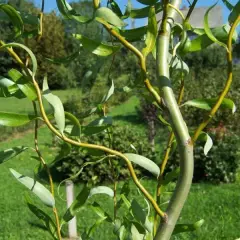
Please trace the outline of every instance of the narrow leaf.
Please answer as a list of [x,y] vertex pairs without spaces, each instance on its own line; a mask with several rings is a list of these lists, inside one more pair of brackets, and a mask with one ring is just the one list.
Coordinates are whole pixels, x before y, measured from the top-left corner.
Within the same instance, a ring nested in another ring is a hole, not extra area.
[[143,55],[146,57],[154,48],[157,36],[157,22],[156,18],[155,9],[154,7],[151,7],[149,11],[148,22],[147,34],[145,42],[146,46],[142,51]]
[[34,86],[32,82],[29,81],[29,79],[17,70],[15,69],[11,69],[8,73],[8,74],[11,78],[17,85],[18,89],[20,89],[27,98],[32,101],[35,101],[37,97],[37,94]]
[[136,0],[139,2],[144,5],[152,5],[157,4],[155,3],[159,0]]
[[[130,16],[132,18],[144,18],[148,17],[151,6],[148,6],[143,8],[137,9],[131,9]],[[158,13],[161,11],[162,11],[162,3],[158,2],[160,3],[156,3],[155,6],[155,12]]]
[[110,9],[106,7],[101,7],[96,10],[95,15],[96,20],[101,19],[102,19],[109,23],[113,25],[113,26],[120,27],[120,28],[126,25],[126,23],[125,23]]
[[4,112],[0,112],[0,125],[5,126],[15,127],[24,125],[35,119],[36,119],[35,115],[26,114],[10,113]]
[[133,223],[131,226],[131,228],[132,240],[143,240],[144,239],[144,235],[139,233],[137,229]]
[[65,114],[62,102],[61,101],[58,97],[52,94],[49,89],[47,81],[47,79],[45,76],[43,83],[43,96],[48,102],[50,104],[54,111],[54,117],[58,127],[59,131],[63,134],[63,133],[65,126]]
[[63,223],[66,222],[70,221],[77,213],[77,212],[81,210],[82,206],[83,207],[87,200],[89,195],[90,191],[88,187],[84,186],[84,187],[80,193],[78,195],[75,200],[67,210],[63,217]]
[[14,47],[18,47],[24,49],[29,55],[31,59],[32,65],[32,75],[35,76],[37,69],[37,61],[35,56],[31,50],[29,48],[22,44],[18,43],[7,43],[9,44],[4,44],[4,45],[0,47],[0,50],[5,48]]
[[100,194],[105,194],[113,198],[114,194],[113,190],[111,188],[104,186],[99,186],[91,189],[89,194],[89,198],[93,196],[93,195]]
[[101,218],[105,220],[105,218],[107,222],[113,223],[113,221],[109,215],[109,214],[105,212],[102,208],[97,202],[94,202],[88,206]]
[[19,146],[15,147],[5,150],[1,151],[0,152],[0,164],[5,162],[10,159],[15,157],[28,149],[29,149],[29,147]]
[[179,176],[180,172],[180,168],[175,168],[175,169],[168,173],[164,176],[163,185],[165,186],[174,180]]
[[112,125],[112,121],[113,121],[111,116],[107,116],[99,118],[98,118],[94,120],[87,125],[88,127],[93,126],[99,126],[108,125]]
[[73,36],[80,41],[84,48],[89,51],[96,55],[100,56],[104,56],[105,57],[110,55],[114,53],[120,49],[120,46],[115,46],[103,43],[93,40],[90,39],[82,35],[78,34],[74,34]]
[[42,210],[35,205],[27,201],[27,205],[29,209],[44,225],[49,231],[55,240],[56,238],[57,240],[57,228],[54,222],[50,216]]
[[209,26],[208,17],[210,11],[215,7],[217,3],[214,4],[214,5],[209,8],[204,16],[204,28],[207,35],[211,40],[219,45],[224,47],[227,48],[226,44],[223,43],[218,40],[213,34]]
[[228,9],[229,11],[233,11],[231,10],[235,7],[227,0],[222,0],[222,1]]
[[7,4],[0,4],[0,10],[4,11],[7,14],[11,21],[13,25],[13,29],[15,33],[15,38],[19,37],[23,32],[24,28],[23,21],[20,15],[11,5]]
[[70,5],[66,0],[56,0],[58,8],[61,14],[67,19],[74,19],[79,22],[82,23],[87,23],[93,20],[91,18],[84,16],[81,15],[77,13],[76,12]]
[[44,186],[38,182],[31,178],[23,175],[17,172],[13,169],[10,169],[11,172],[16,179],[25,186],[33,192],[44,204],[50,207],[54,207],[55,203],[55,201],[52,195],[48,189]]
[[239,0],[232,10],[232,12],[230,14],[228,18],[229,23],[232,24],[236,19],[239,15],[240,13],[240,2]]
[[152,230],[152,225],[148,219],[146,214],[143,209],[135,199],[134,199],[131,204],[131,209],[134,219],[135,219],[149,232],[153,231]]
[[150,172],[155,176],[158,177],[160,173],[160,170],[158,166],[154,162],[147,158],[146,157],[131,153],[125,153],[124,155],[132,162],[142,167]]
[[119,6],[118,5],[116,1],[112,0],[110,3],[110,5],[112,9],[112,10],[117,16],[121,18],[123,15]]
[[204,147],[204,153],[207,157],[207,155],[209,151],[212,147],[213,146],[213,142],[210,136],[205,132],[201,132],[201,134],[199,136],[198,140],[203,141],[205,142]]
[[194,231],[198,229],[203,225],[204,221],[203,219],[202,219],[198,221],[193,224],[177,224],[174,229],[173,234],[174,235],[180,233],[186,232],[190,232]]
[[[217,98],[213,98],[211,99],[196,99],[190,100],[184,103],[182,106],[186,105],[195,107],[206,110],[211,110],[212,108],[216,103],[218,99]],[[224,98],[222,102],[220,107],[224,109],[231,109],[233,114],[236,110],[236,105],[234,103],[231,99]]]
[[121,36],[123,36],[127,41],[131,42],[138,41],[142,40],[147,31],[147,26],[142,26],[144,27],[140,27],[131,29],[124,29],[120,30]]
[[45,59],[50,62],[56,64],[68,64],[70,63],[77,58],[80,54],[80,52],[78,51],[74,53],[73,54],[63,58],[48,58],[46,57]]
[[65,118],[69,120],[70,120],[73,125],[72,129],[71,130],[70,135],[73,136],[80,137],[81,131],[81,126],[79,120],[72,114],[68,112],[65,112]]
[[114,83],[112,79],[112,83],[110,88],[103,98],[101,102],[102,103],[103,103],[107,102],[110,97],[114,94]]

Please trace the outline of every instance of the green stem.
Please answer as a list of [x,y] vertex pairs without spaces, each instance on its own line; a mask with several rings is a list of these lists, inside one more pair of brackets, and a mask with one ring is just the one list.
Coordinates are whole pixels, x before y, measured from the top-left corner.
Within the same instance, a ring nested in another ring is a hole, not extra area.
[[[168,8],[166,13],[164,14],[165,18],[159,32],[157,43],[157,75],[160,86],[161,94],[171,120],[173,131],[177,141],[180,155],[180,166],[181,172],[177,184],[176,188],[166,211],[167,217],[166,221],[162,221],[158,229],[154,240],[168,240],[171,236],[184,204],[189,192],[192,181],[193,173],[193,147],[191,139],[189,135],[187,127],[184,121],[172,89],[171,84],[169,77],[169,69],[168,62],[169,46],[171,29],[171,25],[175,17],[176,12],[174,9]],[[176,8],[179,8],[181,0],[175,0],[170,3]]]

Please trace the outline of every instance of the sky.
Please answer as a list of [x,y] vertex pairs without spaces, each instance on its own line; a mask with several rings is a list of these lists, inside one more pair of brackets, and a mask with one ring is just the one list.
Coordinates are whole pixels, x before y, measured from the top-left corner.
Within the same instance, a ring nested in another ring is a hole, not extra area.
[[[56,0],[45,0],[45,11],[49,11],[53,10],[58,11],[57,9]],[[198,0],[197,5],[195,6],[199,7],[202,6],[206,6],[210,7],[211,6],[217,2],[217,0]],[[221,0],[219,0],[217,5],[221,5],[223,10],[223,14],[224,24],[225,22],[226,24],[229,12],[229,11],[225,6]],[[126,4],[127,4],[127,0],[116,0],[117,4],[118,3],[122,10],[124,9]],[[134,8],[140,8],[144,6],[135,0],[132,0],[132,4]],[[141,19],[136,22],[137,27],[138,26],[146,24],[146,20],[145,19]],[[183,0],[182,2],[182,6],[189,6],[188,2],[187,0]],[[40,6],[41,2],[41,0],[34,0],[35,4],[38,6]],[[234,5],[239,1],[237,0],[228,1],[231,2],[233,6]],[[106,4],[107,1],[105,0],[100,1],[104,4]],[[69,0],[69,2],[73,2],[70,0]],[[78,0],[74,0],[76,1]]]

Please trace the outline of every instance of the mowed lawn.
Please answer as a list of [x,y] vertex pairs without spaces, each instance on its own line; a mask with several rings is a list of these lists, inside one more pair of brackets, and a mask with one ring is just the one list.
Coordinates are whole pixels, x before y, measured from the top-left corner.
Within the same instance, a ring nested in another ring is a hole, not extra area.
[[[230,240],[240,239],[240,184],[236,183],[234,184],[211,185],[209,184],[194,184],[191,189],[190,195],[184,208],[180,220],[181,223],[191,223],[204,218],[205,222],[201,229],[194,233],[188,234],[176,235],[171,239],[182,239],[219,240],[223,239]],[[38,165],[38,161],[31,157],[36,156],[33,151],[29,150],[5,163],[0,165],[0,227],[0,240],[42,240],[51,239],[49,235],[41,227],[41,223],[28,209],[25,203],[24,195],[30,192],[12,177],[9,168],[13,168],[19,172],[29,176],[33,176],[34,170]],[[49,142],[51,145],[52,135],[45,126],[39,129],[39,136],[40,148],[45,159],[48,163],[53,159],[56,153],[56,149],[49,148]],[[0,150],[8,149],[14,146],[33,146],[33,133],[29,132],[19,137],[10,139],[6,142],[0,142]],[[134,118],[136,115],[134,104],[138,104],[135,98],[129,100],[125,106],[131,108],[128,113],[132,116],[130,119],[120,117],[121,113],[124,109],[123,107],[111,109],[111,113],[119,124],[134,123]],[[84,210],[77,215],[79,233],[86,227],[95,222],[99,218],[90,210]],[[113,227],[109,224],[102,224],[94,235],[92,239],[105,240],[117,240],[112,233]],[[94,199],[112,216],[113,203],[107,196],[101,196]],[[66,203],[56,194],[57,206],[61,216],[66,209]],[[142,182],[148,190],[153,193],[155,189],[155,184],[153,180],[149,179]],[[141,203],[144,203],[140,197],[133,183],[131,184],[132,192],[131,197],[139,198]],[[40,201],[30,193],[33,200],[44,210],[51,213],[51,209],[44,207]],[[139,124],[135,124],[135,129],[144,130],[143,126]],[[63,186],[60,190],[61,195],[64,199],[65,190]],[[80,192],[81,184],[75,186],[76,193]],[[0,111],[5,107],[7,112],[7,106],[4,106],[1,98]],[[14,110],[19,109],[19,105],[16,105]],[[25,112],[29,109],[26,105]],[[57,184],[55,184],[55,189],[57,188]]]

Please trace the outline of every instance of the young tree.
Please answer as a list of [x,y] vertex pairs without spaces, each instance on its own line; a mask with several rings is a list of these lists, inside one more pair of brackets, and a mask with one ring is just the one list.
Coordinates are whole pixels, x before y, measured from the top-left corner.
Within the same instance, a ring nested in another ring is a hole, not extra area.
[[[23,44],[0,42],[0,50],[6,50],[18,65],[20,69],[12,69],[8,74],[10,78],[1,78],[1,94],[6,97],[26,97],[33,103],[34,115],[26,115],[14,113],[0,113],[1,124],[8,126],[22,125],[35,120],[35,151],[42,166],[46,171],[49,177],[50,191],[35,179],[20,174],[11,168],[11,172],[17,180],[28,188],[41,199],[44,204],[52,208],[55,220],[27,199],[27,204],[29,208],[38,218],[42,220],[54,239],[62,239],[62,226],[73,218],[83,206],[89,207],[95,211],[100,218],[91,226],[81,233],[81,239],[92,239],[93,231],[104,221],[112,223],[117,239],[140,239],[169,240],[172,234],[188,231],[194,231],[202,225],[203,219],[193,224],[176,224],[189,192],[193,176],[193,146],[199,138],[207,141],[204,149],[206,154],[211,147],[208,135],[203,131],[221,106],[235,111],[235,105],[232,100],[225,98],[233,79],[232,44],[236,39],[235,30],[240,21],[239,9],[240,1],[234,7],[227,1],[223,1],[231,11],[228,21],[228,25],[221,28],[210,29],[208,22],[208,16],[215,5],[209,8],[204,17],[204,29],[195,29],[188,22],[197,0],[191,2],[186,18],[179,9],[181,0],[165,0],[161,1],[153,0],[137,0],[147,6],[141,9],[132,9],[129,3],[124,14],[114,0],[108,1],[108,7],[101,6],[99,0],[92,0],[93,15],[87,16],[79,13],[64,0],[57,0],[58,7],[61,14],[67,19],[84,24],[94,21],[98,22],[111,37],[111,42],[101,41],[87,37],[81,34],[75,34],[75,38],[80,42],[83,48],[96,55],[104,57],[113,55],[123,47],[127,48],[138,60],[140,72],[140,77],[133,91],[142,92],[147,91],[152,100],[157,107],[162,121],[170,131],[166,151],[160,167],[146,157],[133,153],[122,153],[113,149],[111,142],[113,128],[111,124],[111,117],[105,112],[105,105],[114,92],[114,82],[97,106],[90,110],[88,116],[94,112],[98,112],[98,118],[86,126],[81,126],[78,119],[70,113],[64,111],[63,106],[59,98],[50,92],[46,76],[43,82],[43,88],[41,92],[37,79],[37,59],[31,50]],[[113,173],[114,189],[103,186],[91,188],[85,186],[75,200],[62,217],[60,222],[55,200],[52,177],[49,166],[45,161],[38,144],[38,122],[40,117],[52,132],[66,144],[62,154],[68,154],[68,149],[72,146],[87,150],[93,155],[102,156],[95,162],[85,162],[78,174],[89,164],[96,164],[100,161],[108,160]],[[179,107],[182,101],[184,90],[184,80],[189,71],[187,64],[181,58],[190,52],[199,51],[214,43],[220,45],[227,56],[227,79],[224,88],[216,98],[206,99],[191,99],[183,104],[200,108],[209,111],[191,137]],[[141,192],[148,203],[148,215],[135,198],[130,202],[128,194],[130,190],[127,184],[122,187],[120,199],[117,194],[118,173],[113,167],[113,160],[124,161],[136,186]],[[133,163],[144,168],[153,174],[157,183],[156,196],[152,196],[142,184],[135,172]],[[17,11],[9,5],[1,4],[0,9],[6,12],[14,26],[15,36],[24,37],[24,25],[23,20]],[[106,213],[97,202],[88,201],[92,196],[100,193],[104,193],[113,199],[114,207],[113,217]],[[105,130],[108,134],[109,142],[108,146],[84,142],[82,136],[90,135]],[[180,156],[180,167],[165,175],[165,168],[175,142]],[[148,26],[133,29],[125,29],[124,19],[129,17],[134,18],[148,17]],[[166,209],[162,209],[161,200],[167,185],[178,176],[176,187]],[[0,154],[2,163],[30,148],[23,146],[5,150]],[[153,85],[148,72],[147,59],[149,54],[153,54],[157,68],[156,77],[157,83]],[[171,79],[172,73],[181,72],[177,76],[181,83],[177,100],[175,96]],[[44,35],[44,27],[42,19],[42,11],[39,16],[40,22],[39,31],[36,37],[40,45]],[[29,59],[26,64],[24,59],[16,53],[15,48],[20,48],[26,51]],[[54,110],[51,114],[46,113],[43,103],[43,97],[47,100]],[[118,208],[122,205],[126,206],[127,211],[124,217],[120,219]],[[144,39],[144,45],[142,49],[135,46],[131,42]],[[159,27],[156,18],[156,14],[163,10],[163,17]],[[150,203],[155,214],[153,222],[149,215]],[[197,34],[196,40],[188,38],[188,32],[193,32]],[[175,23],[177,13],[182,18],[182,23]],[[37,111],[37,103],[41,114]],[[174,39],[178,39],[177,44]]]

